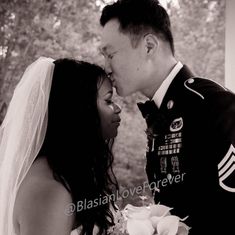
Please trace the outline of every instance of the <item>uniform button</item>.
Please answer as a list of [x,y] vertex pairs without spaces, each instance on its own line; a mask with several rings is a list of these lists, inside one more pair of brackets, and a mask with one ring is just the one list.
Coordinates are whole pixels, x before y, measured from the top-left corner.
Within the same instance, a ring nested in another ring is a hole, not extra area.
[[195,79],[191,78],[186,81],[190,84],[194,82],[194,80]]
[[170,109],[172,109],[174,104],[174,101],[173,100],[169,100],[167,104],[167,108]]
[[169,172],[167,175],[167,179],[170,180],[171,180],[172,176]]

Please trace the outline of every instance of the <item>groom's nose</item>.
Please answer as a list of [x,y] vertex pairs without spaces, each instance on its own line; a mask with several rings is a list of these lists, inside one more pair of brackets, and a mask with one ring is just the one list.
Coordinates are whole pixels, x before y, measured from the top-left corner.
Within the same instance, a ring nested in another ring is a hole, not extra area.
[[105,60],[105,70],[109,77],[111,76],[112,72],[110,64],[111,63],[107,60]]

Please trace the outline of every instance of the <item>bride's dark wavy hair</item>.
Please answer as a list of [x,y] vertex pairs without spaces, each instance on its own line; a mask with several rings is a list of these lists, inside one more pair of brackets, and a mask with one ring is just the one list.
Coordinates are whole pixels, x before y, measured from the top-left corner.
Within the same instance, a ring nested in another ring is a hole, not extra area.
[[[83,230],[82,234],[91,235],[95,224],[99,227],[99,234],[106,234],[110,225],[113,225],[113,217],[110,208],[110,203],[102,203],[114,198],[108,195],[114,195],[118,187],[117,181],[112,169],[113,156],[111,150],[113,140],[108,141],[104,140],[102,136],[100,119],[97,106],[97,100],[98,90],[106,76],[105,71],[97,65],[81,61],[70,59],[59,59],[54,62],[55,66],[53,76],[48,109],[48,126],[44,142],[39,154],[46,156],[50,167],[52,169],[55,179],[62,183],[71,194],[74,204],[79,206],[76,211],[76,226],[82,225]],[[114,202],[112,199],[111,203],[114,207]]]

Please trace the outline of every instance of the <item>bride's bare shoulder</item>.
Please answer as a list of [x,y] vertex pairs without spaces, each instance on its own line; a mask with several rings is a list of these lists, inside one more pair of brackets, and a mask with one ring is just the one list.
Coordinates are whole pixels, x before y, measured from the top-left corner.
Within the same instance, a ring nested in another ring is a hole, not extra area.
[[33,165],[31,167],[28,173],[20,186],[17,197],[23,202],[25,200],[27,201],[38,202],[42,201],[46,203],[47,202],[53,201],[54,202],[58,200],[71,201],[71,196],[67,189],[63,186],[61,182],[56,181],[53,176],[52,170],[49,167],[47,163],[46,159],[40,159],[36,161],[35,161]]
[[62,231],[68,227],[68,231],[72,225],[73,221],[73,215],[70,216],[66,215],[66,209],[72,202],[72,198],[70,194],[63,185],[52,177],[52,173],[44,161],[38,161],[32,166],[20,187],[17,196],[15,203],[14,213],[14,217],[20,227],[25,226],[31,229],[31,231],[37,229],[40,224],[47,227],[49,233],[50,229],[57,230],[59,235],[61,233],[60,228]]

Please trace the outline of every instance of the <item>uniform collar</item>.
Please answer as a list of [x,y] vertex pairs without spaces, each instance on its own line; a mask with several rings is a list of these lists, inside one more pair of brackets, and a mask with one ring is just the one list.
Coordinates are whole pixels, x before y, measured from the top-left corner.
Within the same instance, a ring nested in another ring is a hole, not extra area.
[[160,107],[163,99],[170,85],[177,74],[181,69],[183,66],[181,62],[179,60],[177,63],[166,78],[164,80],[159,88],[155,93],[152,99],[158,107]]

